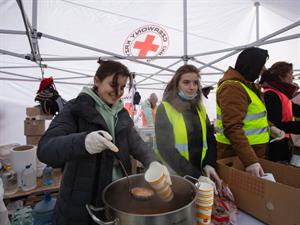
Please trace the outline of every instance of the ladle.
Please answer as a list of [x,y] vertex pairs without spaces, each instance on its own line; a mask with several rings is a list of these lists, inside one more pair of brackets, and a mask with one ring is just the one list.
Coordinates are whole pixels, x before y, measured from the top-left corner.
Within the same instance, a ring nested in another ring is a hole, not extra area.
[[140,200],[147,200],[154,196],[154,192],[152,189],[144,187],[132,187],[129,176],[122,162],[117,154],[115,154],[116,157],[124,173],[125,173],[128,184],[129,192],[135,199]]
[[[128,184],[129,191],[130,195],[134,197],[135,199],[140,200],[147,200],[151,198],[154,194],[154,192],[152,189],[143,187],[134,187],[133,189],[127,172],[119,156],[118,156],[116,152],[114,155],[115,155],[122,169],[126,176]],[[101,132],[97,133],[103,137],[105,136],[101,133]]]

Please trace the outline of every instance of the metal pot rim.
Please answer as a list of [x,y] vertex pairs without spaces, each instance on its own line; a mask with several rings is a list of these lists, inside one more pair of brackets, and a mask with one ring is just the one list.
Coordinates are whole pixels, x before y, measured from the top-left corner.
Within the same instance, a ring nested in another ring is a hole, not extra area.
[[[175,210],[170,211],[163,213],[145,214],[138,214],[125,212],[121,210],[115,208],[106,202],[105,198],[105,194],[110,187],[116,183],[126,179],[128,178],[124,177],[114,181],[105,187],[102,194],[102,198],[105,205],[105,207],[107,207],[119,213],[126,215],[138,217],[151,217],[162,216],[170,214],[175,213],[182,210],[184,208],[191,206],[196,200],[196,195],[194,197],[192,201],[189,201],[191,202],[187,204],[182,207]],[[195,184],[190,181],[186,179],[183,177],[176,175],[171,175],[171,177],[176,177],[176,178],[184,180],[190,184],[191,186],[195,191],[196,194],[196,189]],[[130,175],[129,178],[132,177],[141,176],[144,174],[132,174],[134,175]]]

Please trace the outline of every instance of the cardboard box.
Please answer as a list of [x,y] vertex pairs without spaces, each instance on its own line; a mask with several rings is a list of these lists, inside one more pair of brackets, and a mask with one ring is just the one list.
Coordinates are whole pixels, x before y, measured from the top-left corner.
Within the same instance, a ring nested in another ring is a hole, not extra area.
[[31,145],[38,145],[38,143],[41,137],[41,135],[27,135],[26,138],[26,144]]
[[27,107],[26,110],[26,115],[29,119],[44,120],[50,120],[54,117],[51,115],[45,114],[42,110],[40,106],[36,106],[32,107]]
[[238,157],[232,157],[223,159],[217,161],[218,165],[218,171],[220,176],[229,186],[235,198],[238,208],[250,214],[268,224],[276,225],[280,225],[284,224],[289,225],[300,225],[300,169],[294,167],[273,162],[261,159],[260,161],[265,173],[272,173],[277,182],[268,181],[254,176],[243,171],[244,167]]
[[36,135],[42,135],[44,133],[45,129],[45,120],[33,120],[28,119],[24,120],[24,133],[27,137],[28,134],[29,136]]

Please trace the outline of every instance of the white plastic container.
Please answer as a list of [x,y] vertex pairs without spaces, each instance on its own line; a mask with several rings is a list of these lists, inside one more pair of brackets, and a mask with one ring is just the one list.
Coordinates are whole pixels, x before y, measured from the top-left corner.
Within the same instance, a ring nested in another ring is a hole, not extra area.
[[26,165],[25,170],[24,168],[21,174],[21,188],[23,191],[27,191],[31,190],[35,188],[37,184],[36,183],[36,172],[34,168],[33,169],[32,164],[28,164],[30,165]]

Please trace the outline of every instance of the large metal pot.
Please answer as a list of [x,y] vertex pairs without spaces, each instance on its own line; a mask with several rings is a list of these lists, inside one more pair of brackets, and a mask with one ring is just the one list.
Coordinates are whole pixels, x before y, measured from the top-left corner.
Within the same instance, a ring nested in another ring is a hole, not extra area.
[[[184,178],[177,176],[171,176],[172,183],[172,189],[174,193],[174,198],[169,202],[164,202],[155,194],[150,200],[138,200],[132,197],[128,190],[128,182],[125,177],[112,183],[105,188],[103,192],[103,200],[105,204],[105,208],[95,208],[91,205],[87,205],[88,212],[96,223],[102,225],[192,225],[196,224],[195,219],[195,210],[194,203],[196,199],[196,190],[194,184]],[[144,174],[137,174],[129,176],[132,187],[145,187],[150,188],[149,184],[144,179]],[[93,211],[99,211],[104,210],[108,221],[107,223],[98,218],[93,213]]]

